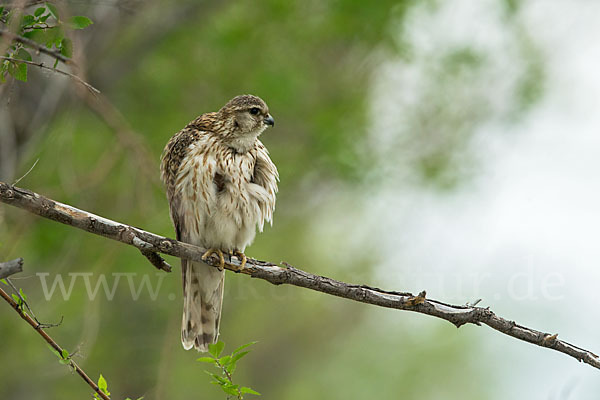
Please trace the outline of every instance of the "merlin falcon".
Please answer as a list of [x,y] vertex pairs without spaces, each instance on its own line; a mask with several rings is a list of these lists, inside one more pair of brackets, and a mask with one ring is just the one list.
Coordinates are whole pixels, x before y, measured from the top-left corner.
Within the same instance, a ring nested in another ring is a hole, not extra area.
[[161,158],[161,177],[165,185],[171,218],[175,228],[177,240],[209,249],[203,256],[203,260],[216,254],[220,261],[220,269],[201,262],[181,259],[184,301],[181,338],[184,349],[188,350],[194,347],[199,351],[207,351],[209,344],[216,343],[218,337],[223,296],[225,262],[223,253],[234,255],[241,260],[240,270],[246,262],[245,249],[254,239],[257,227],[262,232],[265,222],[272,223],[277,191],[278,171],[268,155],[268,151],[258,138],[268,126],[274,126],[274,121],[265,102],[258,97],[251,95],[241,95],[232,99],[217,112],[205,113],[188,124],[168,141]]

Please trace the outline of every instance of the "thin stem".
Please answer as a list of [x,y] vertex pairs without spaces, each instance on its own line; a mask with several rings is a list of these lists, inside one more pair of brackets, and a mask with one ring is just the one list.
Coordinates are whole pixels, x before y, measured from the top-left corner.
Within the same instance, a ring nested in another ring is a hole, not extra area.
[[75,80],[83,85],[88,89],[94,94],[99,94],[100,92],[99,90],[76,75],[69,72],[50,67],[47,66],[42,63],[39,63],[25,60],[17,59],[10,57],[0,56],[0,59],[19,63],[23,63],[34,66],[60,74],[67,76]]
[[[230,384],[234,385],[233,384],[232,375],[228,372],[225,366],[220,363],[218,358],[215,357],[214,359],[217,366],[218,367],[222,370]],[[237,393],[238,391],[237,397],[239,400],[243,400],[243,398],[241,392],[239,388],[237,388]]]
[[[20,317],[28,323],[53,349],[57,351],[62,359],[63,348],[54,341],[44,330],[43,326],[37,322],[26,313],[22,309],[1,287],[0,289],[0,296],[18,313]],[[71,358],[67,358],[69,362],[68,364],[94,391],[98,396],[104,400],[110,400],[110,398],[100,390],[97,384],[92,380],[89,377]]]
[[75,63],[69,58],[63,55],[58,51],[49,49],[43,45],[36,42],[32,40],[16,34],[9,31],[5,29],[0,29],[0,36],[4,36],[9,39],[28,46],[35,49],[39,52],[50,56],[66,64],[75,65]]

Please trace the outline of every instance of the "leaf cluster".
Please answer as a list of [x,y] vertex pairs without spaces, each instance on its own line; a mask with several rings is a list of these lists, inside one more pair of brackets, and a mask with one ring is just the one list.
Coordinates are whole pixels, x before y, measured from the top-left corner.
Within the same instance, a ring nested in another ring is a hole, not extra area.
[[220,386],[224,393],[230,396],[234,396],[240,400],[244,398],[243,395],[248,394],[260,395],[261,394],[247,386],[241,386],[238,384],[234,384],[232,377],[236,369],[238,361],[251,351],[243,350],[257,342],[251,342],[241,346],[236,349],[229,355],[221,356],[225,346],[224,342],[219,341],[215,344],[210,344],[208,349],[210,356],[197,358],[197,361],[205,363],[212,364],[220,370],[221,374],[213,373],[209,371],[204,371],[214,379],[210,383]]
[[[29,13],[21,13],[21,10],[0,6],[0,27],[4,29],[8,27],[16,28],[15,34],[34,41],[47,48],[58,52],[65,57],[71,58],[73,51],[72,40],[66,36],[65,30],[72,29],[84,29],[93,23],[91,19],[84,16],[72,16],[67,21],[63,21],[56,6],[49,2]],[[13,40],[0,63],[0,82],[5,83],[7,74],[20,81],[27,81],[27,75],[28,65],[20,60],[32,62],[32,56],[30,52],[31,46]],[[59,60],[55,59],[54,68],[56,68]]]

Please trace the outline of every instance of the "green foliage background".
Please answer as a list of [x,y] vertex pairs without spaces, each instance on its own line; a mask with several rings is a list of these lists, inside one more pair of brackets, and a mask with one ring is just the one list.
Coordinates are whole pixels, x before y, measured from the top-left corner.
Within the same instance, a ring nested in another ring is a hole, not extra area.
[[[98,34],[85,48],[90,80],[118,107],[134,131],[141,133],[151,155],[151,168],[118,142],[114,132],[81,102],[68,99],[22,156],[18,177],[39,157],[38,165],[19,185],[89,211],[164,235],[173,236],[163,189],[158,180],[158,159],[168,138],[198,114],[215,110],[236,94],[253,93],[267,100],[277,125],[262,137],[282,175],[274,225],[259,236],[246,254],[271,261],[285,260],[309,271],[349,281],[386,287],[385,280],[374,274],[379,258],[376,242],[366,240],[359,246],[348,246],[350,233],[331,235],[314,228],[319,217],[358,206],[353,199],[335,195],[377,184],[378,155],[369,141],[369,89],[381,59],[397,57],[411,63],[411,48],[396,34],[402,31],[405,16],[416,1],[271,1],[205,2],[200,6],[183,2],[136,3],[136,18],[102,23],[87,6],[75,2],[71,7],[96,21],[88,30]],[[256,340],[253,351],[241,362],[236,374],[240,382],[261,392],[266,399],[312,399],[411,398],[482,399],[493,393],[493,369],[477,355],[485,352],[473,327],[457,330],[449,324],[409,313],[379,309],[292,287],[280,287],[228,273],[220,339],[231,348]],[[135,249],[0,205],[0,258],[25,257],[25,272],[16,284],[24,289],[39,319],[49,323],[65,318],[62,325],[49,331],[94,379],[103,374],[115,399],[143,396],[147,399],[221,399],[224,395],[209,382],[194,352],[185,352],[180,346],[181,286],[178,268],[164,278],[155,301],[145,289],[138,300],[134,300],[124,277],[111,301],[101,293],[91,301],[80,276],[68,301],[56,294],[46,302],[37,272],[49,272],[48,282],[60,273],[68,285],[70,273],[93,273],[92,284],[104,273],[111,285],[117,273],[136,273],[136,287],[145,274],[155,286],[160,277]],[[89,398],[90,389],[59,364],[37,335],[6,308],[0,308],[0,337],[3,361],[0,365],[0,399]],[[466,150],[472,128],[482,116],[466,114],[434,117],[440,127],[449,121],[460,135],[417,157],[397,151],[398,164],[408,160],[408,181],[448,191],[465,180],[452,155]],[[465,73],[476,71],[483,56],[468,49],[453,49],[445,59],[444,73],[432,74],[432,93],[443,93]],[[537,99],[540,65],[527,60],[520,98],[525,106]],[[190,10],[182,20],[163,32],[167,10]],[[340,215],[340,226],[352,226],[353,213]],[[18,86],[35,85],[50,77],[39,75]],[[512,24],[511,13],[516,2],[510,1],[506,10],[506,25]],[[416,131],[412,141],[430,140]]]

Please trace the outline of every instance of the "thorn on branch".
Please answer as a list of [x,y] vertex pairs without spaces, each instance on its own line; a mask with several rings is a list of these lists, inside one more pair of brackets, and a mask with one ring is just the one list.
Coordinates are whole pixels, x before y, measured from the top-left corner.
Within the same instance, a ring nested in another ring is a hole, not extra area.
[[426,291],[424,290],[421,292],[416,296],[411,297],[407,300],[406,304],[409,306],[415,306],[419,304],[423,304],[425,302],[426,298]]
[[478,304],[482,301],[481,297],[480,299],[478,299],[472,303],[468,302],[465,305],[466,307],[473,308],[477,306],[477,304]]
[[558,336],[558,334],[552,334],[554,335],[546,334],[545,334],[541,342],[541,345],[544,346],[549,346],[553,345],[556,341]]

